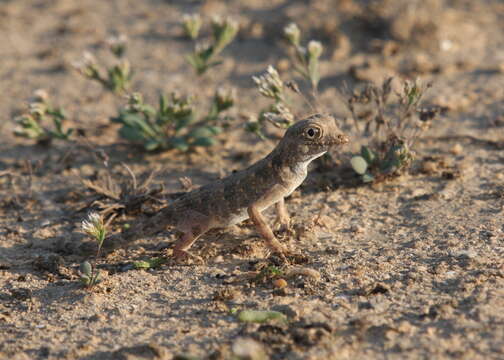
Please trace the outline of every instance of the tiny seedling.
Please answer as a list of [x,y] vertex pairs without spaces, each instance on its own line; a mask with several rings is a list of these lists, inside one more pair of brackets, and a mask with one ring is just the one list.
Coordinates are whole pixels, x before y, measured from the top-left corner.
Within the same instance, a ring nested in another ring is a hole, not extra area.
[[[414,82],[408,81],[403,82],[402,91],[394,95],[392,89],[392,78],[388,78],[380,87],[370,83],[362,92],[354,92],[348,99],[346,103],[353,119],[356,132],[361,133],[363,137],[369,139],[369,144],[362,146],[359,154],[352,157],[351,164],[353,169],[365,183],[372,182],[399,174],[409,167],[414,157],[413,146],[420,133],[430,127],[430,122],[436,115],[438,111],[424,111],[420,106],[422,98],[430,84],[421,84],[419,80]],[[361,129],[361,122],[364,122],[364,129]]]
[[[211,21],[212,35],[211,41],[200,41],[196,43],[194,52],[187,56],[187,60],[194,69],[198,75],[202,75],[209,69],[222,63],[222,61],[216,59],[221,52],[234,40],[238,31],[238,23],[229,18],[214,17]],[[199,15],[184,15],[182,24],[185,34],[193,40],[197,40],[202,25],[202,21]]]
[[80,275],[80,279],[83,284],[84,285],[88,288],[91,288],[100,282],[101,279],[99,271],[98,271],[87,261],[82,262],[79,267]]
[[13,120],[18,124],[13,133],[17,136],[36,140],[39,143],[49,143],[54,139],[69,140],[74,130],[70,128],[65,130],[63,127],[63,121],[67,118],[63,109],[59,107],[55,107],[50,103],[48,94],[43,90],[37,90],[34,95],[34,100],[29,103],[28,111],[20,116],[17,117]]
[[[95,262],[99,257],[107,232],[103,217],[97,213],[93,212],[88,215],[88,219],[82,221],[82,231],[95,240],[98,246],[95,258]],[[90,262],[86,261],[80,265],[79,269],[81,274],[80,277],[81,282],[88,288],[91,288],[100,282],[100,272]]]
[[233,106],[234,102],[234,92],[219,89],[214,96],[210,109],[207,115],[198,120],[190,97],[181,97],[173,93],[169,99],[162,94],[159,98],[159,104],[157,109],[145,103],[141,94],[135,93],[129,97],[128,105],[120,111],[119,115],[111,120],[122,125],[119,131],[120,136],[129,141],[142,145],[148,151],[174,149],[186,151],[198,146],[213,146],[216,142],[215,136],[222,132],[221,114]]
[[109,49],[115,59],[115,63],[104,70],[103,66],[99,65],[95,57],[90,52],[85,52],[81,60],[74,63],[73,66],[81,75],[88,79],[99,82],[105,89],[117,94],[121,94],[127,91],[131,86],[131,82],[133,75],[129,61],[124,56],[127,44],[127,38],[123,35],[111,38],[107,41]]
[[297,72],[299,72],[311,85],[314,95],[316,95],[318,84],[320,80],[319,59],[324,49],[322,43],[311,39],[306,46],[301,46],[301,32],[298,26],[294,23],[291,23],[284,28],[284,35],[290,44],[292,49],[290,53],[292,61]]

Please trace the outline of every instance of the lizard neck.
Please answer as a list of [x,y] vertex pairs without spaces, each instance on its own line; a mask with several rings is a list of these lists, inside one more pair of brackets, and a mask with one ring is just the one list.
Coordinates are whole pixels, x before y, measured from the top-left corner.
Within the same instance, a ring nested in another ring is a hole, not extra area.
[[314,154],[308,157],[302,155],[297,151],[287,146],[277,146],[267,158],[275,172],[283,183],[300,183],[306,178],[308,165],[317,158],[323,155],[327,151],[324,151],[318,154]]

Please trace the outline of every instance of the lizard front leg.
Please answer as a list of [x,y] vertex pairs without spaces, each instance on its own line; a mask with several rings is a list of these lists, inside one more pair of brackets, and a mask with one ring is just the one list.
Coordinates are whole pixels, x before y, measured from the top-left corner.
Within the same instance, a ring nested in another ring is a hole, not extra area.
[[276,223],[280,224],[281,226],[281,230],[288,230],[290,227],[290,217],[286,208],[284,197],[275,204],[275,206],[277,214]]
[[247,211],[250,218],[252,220],[261,236],[266,240],[268,246],[274,251],[284,256],[287,251],[282,245],[276,238],[273,232],[262,215],[261,213],[255,205],[253,205],[249,207],[248,206]]

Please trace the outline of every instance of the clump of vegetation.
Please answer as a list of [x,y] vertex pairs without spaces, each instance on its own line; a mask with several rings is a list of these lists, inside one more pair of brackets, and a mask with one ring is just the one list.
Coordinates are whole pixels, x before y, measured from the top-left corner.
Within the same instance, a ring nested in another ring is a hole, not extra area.
[[[211,19],[212,35],[212,39],[204,41],[197,42],[193,52],[187,56],[187,60],[195,70],[198,75],[202,75],[209,69],[222,63],[221,60],[216,59],[221,52],[234,40],[238,31],[238,23],[230,18],[224,18],[217,16]],[[186,14],[182,20],[182,25],[186,36],[195,41],[198,39],[202,23],[201,17],[197,14],[190,15]]]
[[73,64],[77,71],[84,77],[99,83],[106,89],[117,94],[125,93],[131,86],[131,82],[133,75],[130,63],[124,56],[126,51],[127,39],[125,35],[121,35],[116,37],[112,37],[107,41],[109,49],[115,59],[115,63],[111,66],[107,67],[100,65],[94,56],[90,52],[85,52],[81,60]]
[[191,98],[179,96],[173,93],[169,99],[162,94],[159,98],[159,103],[157,109],[150,105],[145,103],[141,94],[135,93],[129,96],[128,105],[120,111],[119,115],[111,120],[122,125],[119,131],[120,136],[129,141],[142,145],[148,151],[174,149],[186,151],[198,146],[210,146],[216,143],[215,136],[222,132],[221,114],[233,106],[234,102],[234,91],[218,89],[213,99],[211,106],[207,115],[199,119],[196,116]]
[[[200,41],[196,43],[193,53],[187,56],[187,60],[194,69],[198,75],[202,75],[209,69],[222,63],[221,60],[216,59],[221,52],[233,41],[236,36],[239,27],[237,22],[229,18],[214,17],[211,21],[212,37],[211,41]],[[183,16],[183,28],[186,35],[194,41],[198,39],[202,24],[202,20],[198,14]]]
[[[353,119],[356,131],[361,133],[363,137],[370,140],[369,144],[361,147],[360,154],[351,158],[351,165],[355,172],[362,177],[363,182],[371,182],[383,179],[400,173],[409,167],[414,157],[413,146],[420,133],[429,128],[431,121],[438,113],[435,109],[426,111],[420,107],[422,98],[431,84],[422,84],[419,80],[413,81],[404,81],[400,92],[394,94],[392,88],[392,78],[388,78],[380,87],[370,83],[361,91],[356,91],[349,96],[346,103]],[[361,123],[365,124],[361,130]]]
[[63,127],[63,122],[66,118],[65,112],[62,108],[53,106],[49,100],[49,96],[45,90],[37,90],[34,94],[34,99],[29,104],[27,112],[13,119],[17,123],[17,127],[14,131],[14,135],[36,140],[39,143],[50,143],[53,139],[68,140],[75,129],[70,128],[65,130]]
[[294,117],[288,105],[290,101],[286,92],[286,88],[290,88],[298,92],[297,87],[293,82],[284,84],[280,77],[278,72],[274,67],[270,65],[265,73],[259,76],[253,76],[252,78],[256,85],[260,94],[266,98],[273,100],[273,103],[267,108],[262,110],[259,115],[258,121],[249,121],[246,126],[247,131],[257,134],[260,138],[264,139],[265,137],[263,132],[264,122],[267,121],[280,128],[288,128],[294,121]]
[[[95,261],[99,258],[101,249],[107,233],[106,227],[102,216],[97,213],[90,213],[87,220],[82,221],[82,231],[88,235],[96,241],[98,246]],[[92,288],[101,281],[100,272],[90,262],[86,261],[79,266],[80,274],[80,281],[88,288]]]
[[[265,74],[253,78],[262,96],[273,100],[273,104],[269,108],[262,110],[258,117],[258,121],[252,121],[247,124],[247,130],[255,133],[264,139],[262,130],[265,119],[277,127],[286,128],[290,126],[294,121],[294,117],[290,109],[291,101],[287,95],[285,89],[288,89],[299,95],[302,95],[296,83],[291,81],[285,83],[281,80],[277,70],[273,66],[269,66]],[[318,41],[312,40],[305,46],[301,46],[301,32],[299,28],[294,22],[284,28],[284,35],[290,45],[290,56],[295,69],[311,85],[313,97],[317,98],[317,90],[320,79],[319,60],[323,50],[322,44]]]
[[298,26],[294,23],[291,23],[284,28],[284,34],[291,47],[290,55],[296,71],[300,73],[311,85],[311,86],[315,96],[320,79],[319,59],[323,51],[323,46],[321,42],[313,40],[310,40],[306,46],[301,46],[301,32]]

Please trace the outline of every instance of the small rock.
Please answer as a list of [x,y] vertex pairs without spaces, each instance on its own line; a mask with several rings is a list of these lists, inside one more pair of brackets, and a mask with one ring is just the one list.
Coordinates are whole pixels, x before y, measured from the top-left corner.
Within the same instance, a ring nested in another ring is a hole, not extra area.
[[283,288],[288,286],[288,285],[285,279],[279,278],[280,279],[275,279],[273,282],[274,287],[277,288]]
[[434,161],[424,161],[422,164],[421,168],[421,172],[427,174],[431,175],[432,174],[436,174],[438,171],[438,166],[436,162]]
[[232,351],[235,356],[240,359],[255,360],[266,360],[267,358],[266,354],[261,344],[250,338],[245,338],[241,337],[236,339],[232,346]]
[[454,155],[459,155],[463,152],[463,148],[461,144],[457,143],[450,149],[450,153],[452,153]]
[[349,231],[355,234],[361,234],[365,232],[365,228],[359,225],[355,225],[355,224],[350,227]]
[[139,360],[143,359],[164,360],[169,358],[168,352],[162,347],[156,344],[150,343],[148,344],[143,344],[130,347],[125,347],[118,350],[113,353],[113,358],[119,360]]
[[32,292],[30,289],[26,288],[20,288],[16,289],[12,289],[10,290],[11,296],[15,299],[22,301],[24,301],[30,299],[32,296]]

